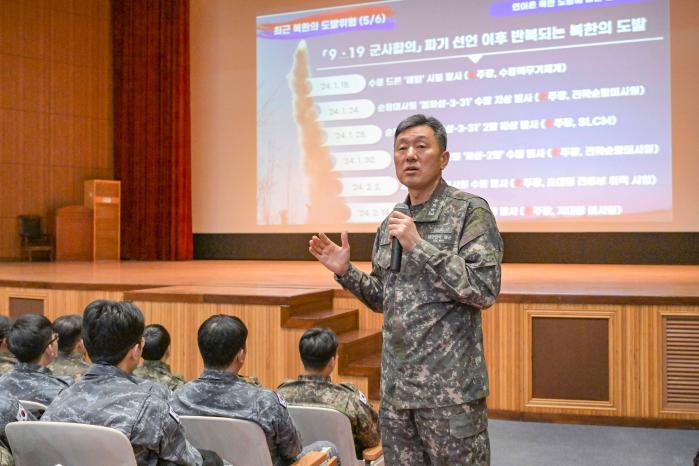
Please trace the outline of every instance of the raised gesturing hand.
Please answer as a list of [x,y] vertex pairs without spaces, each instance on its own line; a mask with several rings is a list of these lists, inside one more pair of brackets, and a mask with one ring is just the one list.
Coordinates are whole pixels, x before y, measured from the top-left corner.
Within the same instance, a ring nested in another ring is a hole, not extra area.
[[328,269],[339,276],[343,275],[349,269],[350,259],[350,249],[347,232],[341,232],[341,247],[332,241],[323,233],[313,236],[309,242],[309,252]]

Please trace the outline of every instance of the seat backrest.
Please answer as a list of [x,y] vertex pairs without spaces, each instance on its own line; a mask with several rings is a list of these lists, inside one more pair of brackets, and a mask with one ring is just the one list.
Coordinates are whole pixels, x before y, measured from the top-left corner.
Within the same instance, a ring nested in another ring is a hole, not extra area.
[[355,451],[355,447],[349,418],[344,414],[332,408],[316,406],[288,405],[288,411],[305,444],[321,440],[330,441],[337,447],[341,465],[353,465],[358,464]]
[[41,417],[46,410],[47,406],[41,403],[33,401],[27,400],[20,400],[21,405],[27,410],[31,412],[37,419]]
[[17,217],[18,223],[19,235],[25,237],[30,238],[38,238],[42,236],[41,221],[41,217],[37,215],[21,215]]
[[259,425],[250,421],[238,419],[198,416],[180,416],[180,420],[184,428],[186,437],[192,445],[198,448],[214,451],[226,461],[232,464],[252,466],[273,466],[264,433]]
[[6,425],[6,432],[15,460],[15,466],[52,466],[60,464],[65,466],[82,465],[137,466],[131,443],[124,434],[112,428],[72,423],[35,421],[37,422],[14,422]]

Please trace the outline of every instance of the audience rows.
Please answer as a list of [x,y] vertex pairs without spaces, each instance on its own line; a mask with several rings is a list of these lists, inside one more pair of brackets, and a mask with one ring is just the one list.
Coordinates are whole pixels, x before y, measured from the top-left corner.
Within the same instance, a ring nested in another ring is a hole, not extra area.
[[60,316],[52,324],[45,316],[28,314],[11,321],[5,316],[0,317],[0,466],[12,466],[11,446],[5,434],[7,423],[28,421],[77,423],[109,427],[124,433],[129,439],[138,465],[228,465],[216,452],[194,448],[188,440],[178,416],[205,416],[241,419],[254,422],[263,429],[273,466],[288,465],[300,460],[309,452],[321,451],[339,465],[339,458],[335,445],[321,440],[304,444],[287,408],[287,404],[331,407],[344,414],[350,420],[357,458],[367,449],[379,446],[380,440],[377,414],[363,393],[350,383],[333,383],[330,376],[336,364],[338,343],[336,335],[330,329],[312,328],[305,332],[298,345],[305,372],[295,380],[284,381],[276,390],[263,387],[256,377],[240,375],[246,356],[247,327],[239,318],[228,315],[214,315],[202,323],[197,334],[198,347],[205,367],[199,378],[186,382],[181,375],[173,374],[168,363],[171,338],[166,328],[158,324],[145,325],[143,314],[133,303],[102,300],[90,303],[81,315]]

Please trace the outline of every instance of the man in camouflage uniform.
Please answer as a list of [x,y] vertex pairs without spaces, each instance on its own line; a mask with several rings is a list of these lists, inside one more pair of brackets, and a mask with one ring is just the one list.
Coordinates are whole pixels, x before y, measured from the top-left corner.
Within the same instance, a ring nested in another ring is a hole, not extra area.
[[55,357],[57,350],[56,337],[53,333],[50,321],[45,316],[34,314],[20,316],[13,324],[8,336],[8,346],[11,352],[17,357],[18,361],[13,370],[0,377],[0,392],[9,393],[20,399],[38,402],[46,405],[50,404],[57,395],[70,384],[55,375],[46,367]]
[[70,422],[110,427],[122,432],[130,439],[138,466],[153,466],[167,462],[185,466],[198,466],[209,464],[221,464],[220,457],[209,452],[203,454],[187,442],[178,417],[166,402],[169,392],[164,386],[154,383],[140,383],[130,375],[140,360],[144,319],[139,309],[130,302],[96,301],[86,307],[83,317],[83,339],[86,350],[93,363],[81,379],[59,395],[45,412],[42,421]]
[[[374,243],[371,274],[363,273],[351,264],[347,234],[343,232],[341,247],[322,234],[312,237],[308,250],[335,275],[339,283],[372,309],[384,313],[380,423],[386,463],[392,465],[488,465],[490,456],[485,398],[488,394],[488,382],[482,342],[481,311],[494,303],[500,289],[501,265],[503,246],[494,218],[486,201],[448,186],[440,175],[450,159],[446,147],[446,131],[438,120],[414,114],[399,124],[394,134],[394,159],[397,178],[409,189],[406,201],[408,212],[393,211],[379,227]],[[398,272],[391,271],[391,239],[396,237],[403,249],[402,266]]]
[[184,385],[184,380],[180,375],[176,375],[171,372],[170,366],[166,362],[169,357],[171,339],[168,331],[162,325],[156,324],[147,325],[143,335],[144,339],[144,345],[142,355],[143,363],[133,371],[133,375],[146,379],[161,383],[166,386],[172,391]]
[[319,405],[331,407],[343,413],[350,419],[357,457],[361,458],[363,449],[377,446],[380,442],[378,419],[378,414],[373,410],[366,397],[356,386],[348,382],[337,384],[332,383],[330,376],[335,366],[338,343],[335,333],[328,329],[320,328],[313,328],[306,331],[299,342],[299,349],[305,373],[300,375],[298,379],[284,382],[278,387],[277,392],[283,395],[289,403]]
[[74,314],[57,317],[53,324],[53,331],[58,335],[58,354],[54,360],[48,366],[54,375],[76,381],[85,373],[89,366],[84,359],[85,351],[81,336],[82,330],[82,316]]
[[237,375],[245,360],[246,350],[247,328],[239,318],[228,315],[214,315],[205,321],[198,330],[198,344],[205,368],[199,378],[189,382],[173,393],[171,400],[174,410],[181,415],[191,415],[238,418],[254,422],[261,427],[265,435],[273,466],[289,465],[309,451],[319,451],[328,446],[333,446],[327,442],[315,442],[302,450],[301,438],[292,421],[283,398],[270,390],[244,382]]
[[11,320],[6,316],[0,314],[0,375],[4,374],[12,370],[17,361],[15,357],[9,352],[7,345],[7,336],[12,324]]
[[35,421],[34,416],[19,403],[18,399],[7,393],[0,393],[0,466],[13,466],[13,459],[8,447],[9,443],[5,431],[6,425],[12,422]]

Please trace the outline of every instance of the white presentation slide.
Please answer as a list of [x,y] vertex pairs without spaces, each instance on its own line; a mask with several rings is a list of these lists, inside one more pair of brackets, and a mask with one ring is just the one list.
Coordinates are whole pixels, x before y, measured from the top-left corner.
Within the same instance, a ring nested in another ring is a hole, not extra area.
[[672,222],[669,0],[540,0],[522,1],[406,0],[370,3],[257,17],[257,225],[285,225],[377,224],[408,194],[396,179],[393,163],[393,140],[396,124],[415,112],[438,118],[447,128],[450,162],[443,175],[449,184],[487,199],[499,222]]

